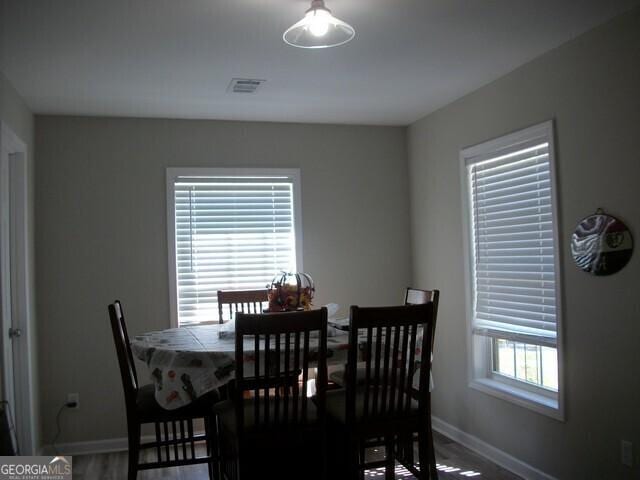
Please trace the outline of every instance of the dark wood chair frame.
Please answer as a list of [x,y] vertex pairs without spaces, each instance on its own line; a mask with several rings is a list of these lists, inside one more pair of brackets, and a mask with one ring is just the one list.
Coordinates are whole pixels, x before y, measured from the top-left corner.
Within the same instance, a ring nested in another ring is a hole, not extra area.
[[[435,329],[437,316],[439,297],[439,290],[424,290],[411,287],[407,287],[405,291],[404,305],[416,305],[431,302],[434,304],[433,326],[432,327],[433,332],[432,339],[435,339]],[[433,344],[432,349],[433,351]]]
[[[440,290],[424,290],[411,287],[407,287],[405,294],[405,305],[415,305],[424,304],[429,302],[433,304],[433,312],[431,326],[431,340],[432,338],[431,351],[433,355],[435,335],[439,302]],[[417,296],[418,301],[414,300]],[[410,300],[411,296],[415,297]]]
[[[349,352],[345,379],[346,411],[344,432],[348,437],[348,478],[363,478],[364,469],[385,466],[385,479],[394,479],[395,461],[397,457],[418,479],[437,478],[431,427],[431,409],[429,383],[434,327],[435,306],[433,300],[428,303],[395,307],[351,308],[349,335]],[[385,460],[365,463],[365,448],[383,444],[387,453]],[[418,389],[413,389],[413,378],[417,361],[415,353],[419,325],[423,331],[419,362],[420,368]],[[410,457],[404,450],[413,447],[413,434],[418,436],[420,470],[413,465],[413,452]],[[364,357],[365,369],[364,383],[357,380],[357,365],[359,353]],[[363,418],[356,418],[356,399],[358,395],[363,396],[364,407]],[[362,347],[359,334],[365,331],[366,341]],[[409,409],[413,402],[417,402],[417,409]],[[383,337],[394,342],[384,341]]]
[[[437,290],[424,290],[411,287],[406,287],[404,305],[417,305],[431,302],[433,305],[433,311],[431,327],[431,337],[432,341],[431,348],[431,353],[433,354],[440,292]],[[414,441],[419,439],[415,433],[403,439],[399,439],[395,452],[397,460],[408,470],[416,476],[419,470],[415,468],[414,455]],[[429,450],[430,462],[429,464],[432,470],[431,475],[431,479],[437,479],[437,475],[433,437],[432,420],[431,415],[428,416],[428,442],[432,446]]]
[[[324,307],[313,311],[257,314],[238,313],[236,317],[236,372],[231,394],[233,400],[237,430],[237,450],[234,458],[227,458],[224,453],[221,458],[223,478],[241,478],[244,467],[251,459],[247,444],[276,445],[283,439],[296,439],[301,434],[313,434],[320,438],[319,444],[322,451],[316,451],[313,458],[321,461],[324,476],[325,458],[325,400],[327,380],[327,311]],[[308,397],[308,372],[312,361],[317,363],[316,390],[313,400]],[[244,360],[247,354],[255,360],[253,376],[245,376]],[[245,412],[246,402],[250,403],[250,409],[253,413],[253,423],[249,432],[245,427]],[[318,332],[318,348],[312,352],[310,348],[311,332]],[[244,342],[246,336],[253,337],[253,348],[246,351]],[[315,420],[308,418],[307,413],[313,402],[317,416]],[[284,450],[281,465],[285,465],[292,460],[290,453]],[[308,474],[297,472],[295,478]],[[282,467],[280,473],[285,473]]]
[[[219,318],[219,323],[223,323],[232,319],[234,313],[263,313],[263,309],[264,303],[268,302],[268,293],[266,287],[265,289],[245,290],[218,290],[217,294]],[[228,306],[229,316],[225,321],[224,312],[224,306]]]
[[[159,419],[141,418],[137,405],[139,386],[138,379],[122,307],[119,300],[108,306],[113,336],[123,385],[126,408],[128,435],[128,480],[136,480],[138,471],[143,470],[206,463],[208,467],[210,480],[217,480],[219,476],[218,470],[215,420],[211,404],[210,414],[203,413],[199,416],[193,416],[193,410],[187,406],[181,409],[164,411]],[[155,441],[141,443],[141,425],[154,423],[155,431]],[[153,448],[156,453],[156,461],[152,462],[139,463],[141,451]],[[194,433],[194,420],[200,420],[204,422],[205,433]],[[198,455],[195,442],[206,442],[206,455]]]

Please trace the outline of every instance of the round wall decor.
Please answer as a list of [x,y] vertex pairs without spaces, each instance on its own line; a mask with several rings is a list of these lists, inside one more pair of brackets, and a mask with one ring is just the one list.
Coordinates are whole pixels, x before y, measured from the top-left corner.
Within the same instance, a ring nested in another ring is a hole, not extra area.
[[578,223],[571,238],[571,252],[576,265],[584,271],[598,276],[609,275],[617,272],[625,266],[631,257],[633,250],[633,238],[627,226],[620,220],[598,209],[594,215],[587,216]]

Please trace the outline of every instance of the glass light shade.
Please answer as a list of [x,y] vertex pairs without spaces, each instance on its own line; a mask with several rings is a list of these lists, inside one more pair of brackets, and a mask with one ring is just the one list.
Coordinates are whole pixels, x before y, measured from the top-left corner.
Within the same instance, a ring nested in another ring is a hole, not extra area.
[[303,19],[298,22],[285,31],[283,35],[283,40],[288,44],[296,47],[305,48],[325,48],[342,45],[350,41],[355,35],[355,29],[345,22],[334,17],[329,10],[325,7],[323,2],[318,0],[314,0],[311,7],[306,13]]

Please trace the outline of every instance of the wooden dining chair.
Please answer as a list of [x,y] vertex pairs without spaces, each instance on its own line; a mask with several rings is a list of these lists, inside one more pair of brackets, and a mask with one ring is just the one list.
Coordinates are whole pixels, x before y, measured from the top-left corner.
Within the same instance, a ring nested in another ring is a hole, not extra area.
[[[218,400],[217,394],[212,392],[199,398],[193,403],[175,410],[165,410],[155,401],[155,389],[153,384],[141,386],[139,384],[121,303],[117,299],[108,309],[124,392],[127,420],[129,453],[128,464],[128,480],[135,480],[139,470],[143,470],[204,463],[208,464],[210,480],[217,480],[219,476],[217,459],[218,455],[213,410],[213,403]],[[143,424],[153,424],[155,429],[155,441],[141,442],[141,429]],[[154,451],[155,461],[141,462],[141,452]],[[200,420],[204,422],[205,433],[195,433],[194,420]],[[206,442],[206,455],[201,455],[196,449],[196,442]]]
[[[330,442],[339,446],[336,455],[346,451],[346,467],[349,479],[361,479],[365,469],[385,466],[385,479],[393,479],[395,468],[395,452],[399,443],[417,433],[420,468],[412,466],[412,472],[420,480],[437,478],[434,456],[429,452],[434,448],[431,439],[429,375],[431,363],[431,349],[433,332],[434,302],[424,304],[390,307],[361,308],[356,306],[351,307],[349,330],[349,350],[344,389],[328,391],[326,401],[327,415],[333,427],[334,441]],[[387,457],[382,461],[366,462],[364,447],[370,439],[376,444],[382,439]],[[364,378],[360,382],[357,377],[358,356],[364,359]],[[419,374],[418,385],[414,385],[414,375]]]
[[[433,353],[439,301],[440,290],[424,290],[411,287],[407,287],[405,293],[405,305],[415,305],[424,304],[429,302],[433,302],[433,320],[431,324],[432,336],[431,354],[433,359]],[[399,438],[396,447],[396,457],[401,464],[410,471],[415,473],[414,460],[414,450],[415,434],[411,434],[403,438]],[[429,416],[428,441],[433,446],[433,433],[431,416]],[[430,461],[430,465],[435,465],[435,448],[429,449]]]
[[[432,343],[431,348],[433,353],[434,342],[440,290],[424,290],[411,287],[407,287],[405,291],[404,305],[417,305],[429,303],[433,303],[433,321],[431,322],[432,336]],[[403,436],[398,437],[394,452],[397,459],[408,470],[415,473],[414,450],[414,444],[417,436],[414,432]],[[345,370],[341,369],[331,373],[330,380],[336,384],[341,386],[345,386]],[[384,439],[371,438],[364,442],[361,448],[363,456],[365,448],[372,448],[384,445]],[[365,368],[363,362],[359,362],[357,369],[357,379],[358,383],[363,384],[365,377]],[[429,444],[433,445],[433,438],[431,416],[428,417],[429,427],[428,431],[429,439]],[[432,447],[429,451],[430,459],[430,464],[435,465],[435,452]]]
[[[223,478],[236,479],[277,478],[281,479],[320,478],[324,470],[326,369],[327,341],[327,309],[323,308],[319,310],[262,314],[236,314],[236,372],[230,400],[217,404],[215,410],[218,416]],[[317,364],[318,371],[314,398],[310,396],[308,371],[312,364]]]
[[217,294],[219,317],[219,323],[223,323],[234,318],[234,315],[239,312],[248,313],[262,313],[268,301],[268,295],[266,287],[265,289],[243,290],[218,290]]
[[[434,303],[434,313],[432,327],[432,338],[435,338],[435,329],[439,298],[439,290],[424,290],[411,287],[407,287],[405,291],[404,301],[404,305],[413,305],[424,304],[430,302]],[[329,380],[339,386],[345,386],[345,369],[341,368],[331,372],[329,376]],[[357,371],[357,377],[361,383],[364,376],[364,366],[360,361]]]

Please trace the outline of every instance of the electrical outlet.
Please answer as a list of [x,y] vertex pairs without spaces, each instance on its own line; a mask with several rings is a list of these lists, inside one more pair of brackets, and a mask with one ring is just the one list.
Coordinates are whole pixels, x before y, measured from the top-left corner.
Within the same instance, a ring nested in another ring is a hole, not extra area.
[[69,393],[67,396],[67,405],[71,404],[75,404],[75,406],[67,408],[74,409],[79,409],[79,393]]
[[622,464],[629,467],[633,467],[633,444],[629,441],[621,440],[621,460]]

